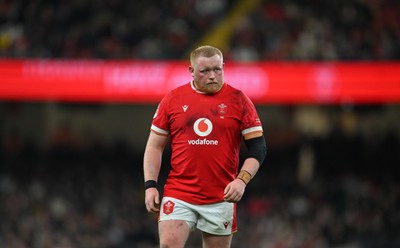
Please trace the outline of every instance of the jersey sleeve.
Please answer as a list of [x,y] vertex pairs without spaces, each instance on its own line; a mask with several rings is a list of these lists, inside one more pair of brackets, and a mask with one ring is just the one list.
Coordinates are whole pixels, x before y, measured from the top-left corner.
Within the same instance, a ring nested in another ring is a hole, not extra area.
[[241,131],[242,135],[244,135],[255,132],[263,132],[262,124],[255,107],[249,97],[242,92],[242,97],[243,109],[242,114]]
[[167,135],[169,134],[169,130],[168,109],[169,102],[170,96],[168,93],[161,101],[158,106],[156,111],[153,117],[151,128],[151,130],[155,132],[156,133],[163,135]]

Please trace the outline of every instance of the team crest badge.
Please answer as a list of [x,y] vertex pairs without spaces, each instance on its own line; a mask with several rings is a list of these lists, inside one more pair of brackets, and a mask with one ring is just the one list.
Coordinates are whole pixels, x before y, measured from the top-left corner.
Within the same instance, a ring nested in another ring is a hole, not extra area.
[[168,215],[168,214],[172,213],[174,209],[175,203],[173,203],[173,202],[169,200],[170,201],[165,202],[163,206],[163,210],[164,214]]
[[223,119],[225,114],[226,114],[227,109],[227,105],[226,105],[223,103],[222,103],[218,105],[218,113],[220,114],[220,118],[221,118]]

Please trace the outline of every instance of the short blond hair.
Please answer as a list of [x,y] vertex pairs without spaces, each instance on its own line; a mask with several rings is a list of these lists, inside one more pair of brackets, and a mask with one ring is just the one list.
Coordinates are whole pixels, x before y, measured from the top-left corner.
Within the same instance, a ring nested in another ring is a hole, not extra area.
[[194,64],[196,59],[199,57],[211,57],[215,55],[219,55],[223,61],[223,55],[221,51],[217,48],[212,46],[206,45],[203,46],[201,46],[192,51],[190,55],[190,61],[192,65]]

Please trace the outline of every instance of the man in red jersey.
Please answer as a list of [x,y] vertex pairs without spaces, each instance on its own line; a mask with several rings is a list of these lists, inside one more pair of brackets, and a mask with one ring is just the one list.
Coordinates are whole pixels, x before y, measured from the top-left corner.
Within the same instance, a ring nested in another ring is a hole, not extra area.
[[[224,82],[223,55],[219,49],[211,46],[202,46],[191,52],[189,70],[194,80],[173,90],[162,99],[154,116],[144,155],[145,203],[148,212],[159,213],[159,231],[160,247],[184,247],[191,231],[196,228],[202,231],[203,247],[230,247],[233,233],[237,231],[236,222],[236,203],[242,198],[246,186],[258,170],[266,155],[266,146],[261,122],[253,104],[245,94]],[[161,165],[162,155],[170,135],[172,153],[171,160],[171,168],[164,187],[164,193],[161,203],[157,183]],[[245,160],[238,174],[240,145],[242,137],[249,151],[249,157]]]

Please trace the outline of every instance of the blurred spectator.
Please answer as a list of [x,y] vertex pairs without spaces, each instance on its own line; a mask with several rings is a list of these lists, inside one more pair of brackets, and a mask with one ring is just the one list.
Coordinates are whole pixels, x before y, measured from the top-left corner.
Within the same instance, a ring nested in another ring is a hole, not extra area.
[[[218,0],[211,1],[197,0],[185,1],[181,0],[169,1],[109,1],[101,0],[96,2],[85,0],[59,1],[33,0],[1,0],[0,5],[0,56],[21,58],[69,58],[154,59],[182,59],[198,41],[228,15],[236,1],[232,0]],[[400,2],[393,0],[358,0],[340,1],[318,0],[282,1],[270,0],[261,2],[253,11],[246,15],[238,26],[233,28],[234,33],[228,42],[230,50],[225,52],[230,59],[241,60],[389,60],[400,58]]]

